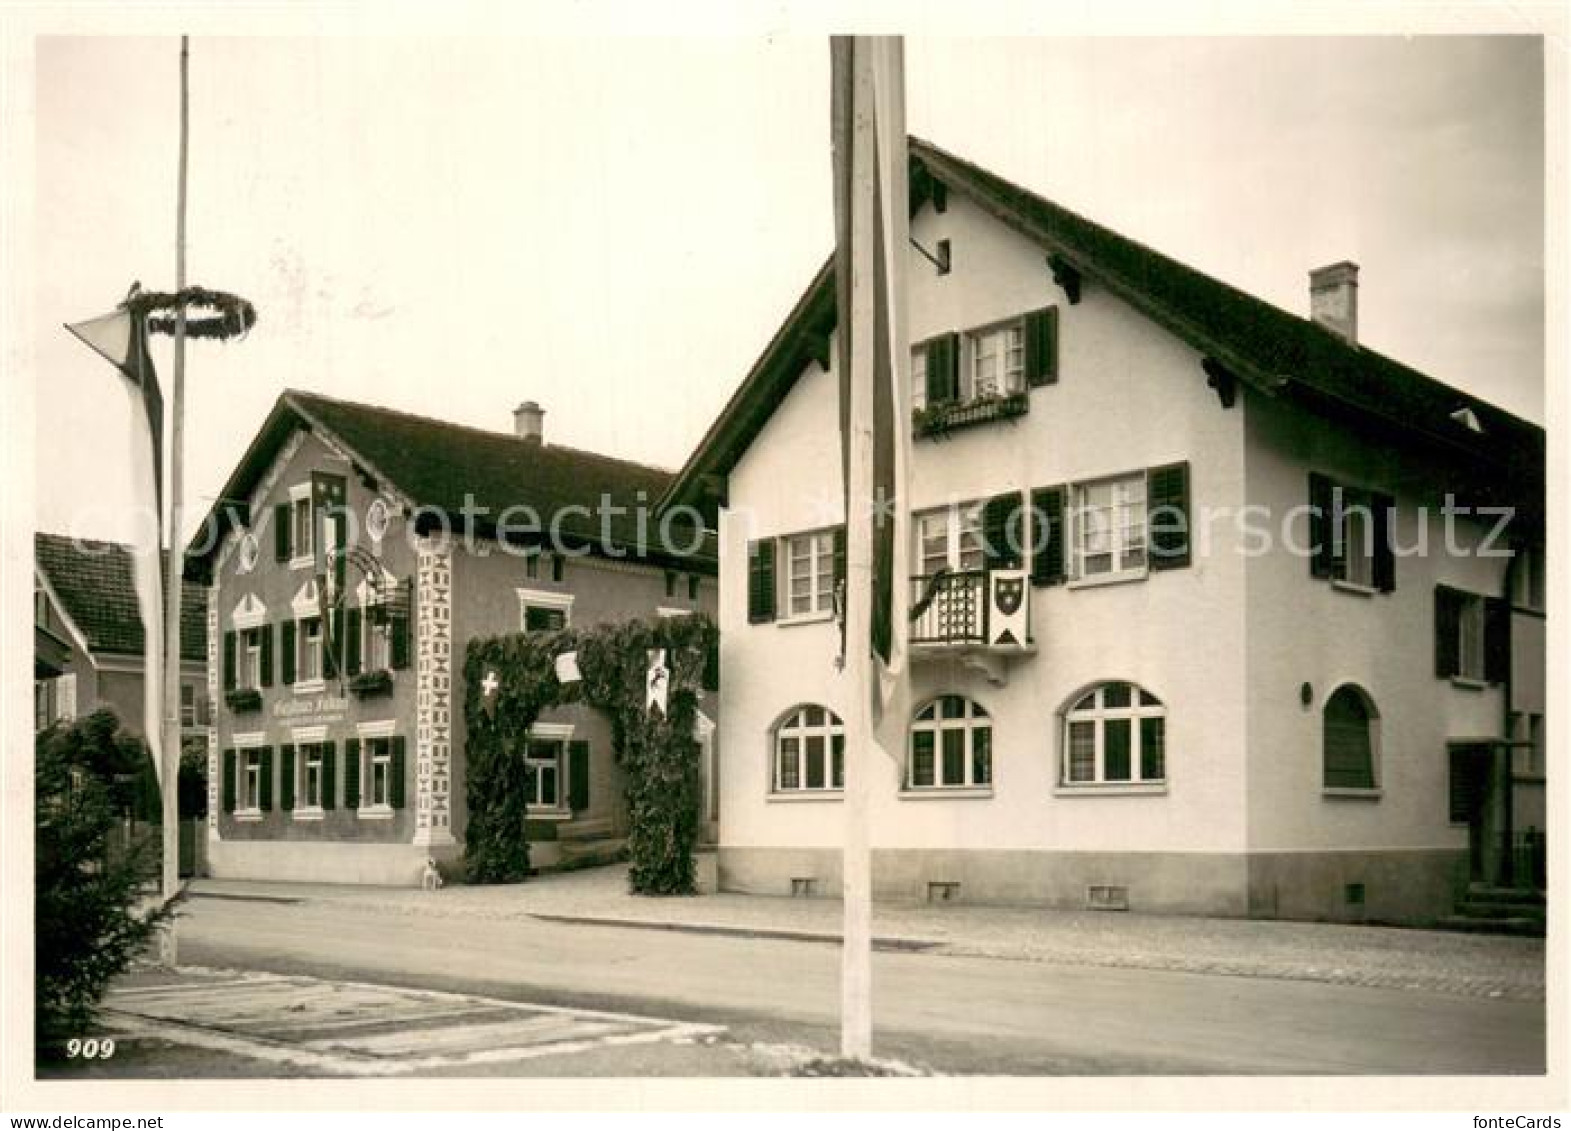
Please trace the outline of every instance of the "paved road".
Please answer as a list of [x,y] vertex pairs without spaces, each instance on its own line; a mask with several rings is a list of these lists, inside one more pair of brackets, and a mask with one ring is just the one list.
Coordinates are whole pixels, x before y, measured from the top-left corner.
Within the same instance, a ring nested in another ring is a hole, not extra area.
[[[875,954],[875,1016],[878,1055],[916,1062],[942,1072],[1008,1074],[1520,1074],[1544,1071],[1544,1006],[1534,1002],[1472,999],[1412,991],[1159,971],[1108,969],[918,953]],[[195,899],[181,920],[182,962],[352,978],[574,1007],[611,1009],[728,1026],[734,1039],[835,1047],[838,1003],[838,950],[822,943],[734,938],[523,920],[426,919],[354,906]]]

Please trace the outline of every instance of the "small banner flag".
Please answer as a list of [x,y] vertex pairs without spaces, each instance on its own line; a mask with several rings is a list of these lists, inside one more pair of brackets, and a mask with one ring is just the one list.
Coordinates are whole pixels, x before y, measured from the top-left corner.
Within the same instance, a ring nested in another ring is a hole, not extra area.
[[646,678],[646,711],[657,709],[662,716],[667,712],[670,672],[667,662],[667,653],[665,649],[653,649],[648,652],[648,668]]
[[144,734],[162,787],[162,681],[153,674],[163,672],[164,626],[162,531],[162,462],[163,400],[147,345],[145,319],[132,311],[131,301],[141,288],[134,283],[124,303],[108,314],[64,327],[115,367],[123,378],[121,386],[128,398],[131,432],[131,482],[136,505],[154,518],[152,522],[134,522],[135,535],[130,545],[138,610],[144,630],[144,671],[150,674],[143,680]]
[[497,708],[500,681],[496,671],[488,668],[481,682],[481,707],[488,720],[494,722]]
[[1024,569],[993,569],[987,574],[990,605],[987,621],[989,646],[1024,647],[1029,635],[1028,608],[1025,596],[1027,589],[1027,576]]
[[582,678],[578,664],[576,650],[558,655],[555,659],[555,673],[559,684],[565,684],[579,682]]

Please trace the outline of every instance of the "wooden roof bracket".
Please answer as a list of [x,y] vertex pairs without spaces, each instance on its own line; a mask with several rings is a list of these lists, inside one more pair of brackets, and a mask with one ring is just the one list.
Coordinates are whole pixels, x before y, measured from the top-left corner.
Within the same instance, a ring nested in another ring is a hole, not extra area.
[[1222,363],[1209,356],[1202,359],[1202,367],[1207,376],[1206,385],[1215,391],[1222,408],[1227,409],[1233,407],[1237,394],[1237,376]]
[[1082,278],[1079,270],[1059,253],[1055,252],[1048,255],[1048,263],[1054,281],[1064,292],[1070,304],[1075,305],[1080,302]]

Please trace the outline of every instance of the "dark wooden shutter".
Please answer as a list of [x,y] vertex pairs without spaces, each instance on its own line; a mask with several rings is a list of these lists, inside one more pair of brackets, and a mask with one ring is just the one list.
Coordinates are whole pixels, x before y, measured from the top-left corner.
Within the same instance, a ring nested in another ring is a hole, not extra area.
[[227,813],[234,813],[236,806],[236,751],[231,748],[223,750],[222,791],[222,799],[223,811]]
[[[329,742],[322,745],[321,807],[325,810],[333,810],[336,804],[335,745]],[[347,751],[356,744],[353,739],[346,742],[346,758],[350,757]]]
[[1460,674],[1460,622],[1462,594],[1445,586],[1437,585],[1434,592],[1435,673],[1438,678],[1447,679]]
[[832,539],[833,582],[837,589],[845,581],[847,560],[847,531],[846,526],[842,524],[834,529]]
[[984,560],[987,568],[1015,568],[1021,564],[1024,535],[1024,524],[1020,517],[1022,496],[1016,491],[992,497],[984,504],[982,522]]
[[271,747],[264,746],[260,750],[260,783],[258,808],[264,812],[270,811],[272,807],[273,793],[273,751]]
[[582,739],[569,742],[569,808],[575,812],[588,810],[590,803],[590,744]]
[[1150,469],[1147,474],[1148,538],[1150,566],[1154,571],[1188,567],[1191,563],[1189,466],[1187,461]]
[[401,586],[402,591],[389,612],[391,665],[395,669],[406,669],[410,664],[410,623],[413,610],[413,579],[406,579]]
[[393,736],[390,741],[391,754],[390,759],[389,804],[393,809],[402,809],[405,804],[405,738],[401,736]]
[[280,810],[285,811],[292,811],[295,807],[295,746],[287,744],[280,745]]
[[344,806],[348,809],[358,809],[360,805],[360,767],[362,742],[357,739],[346,739],[344,746],[344,762],[343,767],[344,789]]
[[361,672],[361,653],[362,609],[352,607],[347,614],[346,661],[346,674],[353,676]]
[[273,681],[274,649],[274,626],[270,624],[265,624],[258,630],[260,634],[260,670],[259,681],[261,687],[270,687]]
[[763,539],[748,543],[748,614],[750,623],[760,623],[774,621],[776,614],[775,556],[775,543],[773,539]]
[[1395,498],[1389,495],[1373,492],[1370,497],[1370,504],[1373,513],[1374,551],[1372,578],[1375,588],[1382,592],[1394,591],[1396,582],[1393,540]]
[[224,635],[224,687],[226,691],[234,690],[236,686],[236,632],[227,630]]
[[926,400],[928,405],[959,400],[959,334],[952,332],[928,340],[925,344],[926,362]]
[[324,677],[329,679],[337,677],[339,673],[339,659],[342,654],[343,611],[339,609],[331,609],[325,617],[321,618],[322,634],[322,670]]
[[1065,543],[1064,506],[1066,489],[1062,486],[1035,489],[1031,496],[1034,527],[1032,535],[1033,554],[1031,565],[1032,585],[1041,586],[1061,584],[1065,579],[1066,548]]
[[1328,579],[1334,575],[1333,528],[1333,482],[1326,476],[1312,471],[1308,476],[1310,568],[1311,575],[1316,578]]
[[281,655],[281,683],[286,686],[294,685],[296,670],[296,644],[297,622],[291,619],[282,622],[280,647]]
[[1506,683],[1510,675],[1510,655],[1511,607],[1507,600],[1500,598],[1488,598],[1485,604],[1484,652],[1486,681],[1492,684]]
[[287,503],[278,503],[274,508],[275,540],[275,559],[279,562],[286,562],[290,559],[292,551],[291,542],[291,505]]
[[1056,306],[1032,312],[1024,318],[1024,358],[1026,378],[1029,386],[1034,387],[1055,383],[1058,378],[1058,310]]

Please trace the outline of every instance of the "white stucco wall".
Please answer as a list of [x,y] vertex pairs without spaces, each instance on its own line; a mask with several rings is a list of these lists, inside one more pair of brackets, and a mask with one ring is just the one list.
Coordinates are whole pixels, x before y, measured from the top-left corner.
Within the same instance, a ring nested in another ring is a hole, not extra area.
[[[1434,590],[1437,583],[1488,596],[1501,596],[1508,558],[1476,555],[1495,519],[1458,520],[1456,542],[1469,552],[1447,555],[1441,508],[1444,470],[1347,431],[1306,425],[1305,418],[1280,404],[1252,396],[1245,399],[1249,501],[1281,516],[1308,503],[1307,473],[1318,470],[1343,483],[1384,491],[1396,497],[1396,587],[1392,593],[1360,594],[1311,576],[1307,558],[1281,550],[1249,560],[1247,634],[1250,847],[1256,850],[1466,848],[1466,829],[1448,821],[1447,739],[1500,735],[1504,708],[1502,687],[1460,687],[1435,676]],[[1352,682],[1366,689],[1380,713],[1379,798],[1325,797],[1322,787],[1322,712],[1326,699],[1340,684]],[[1307,514],[1299,513],[1291,526],[1293,542],[1303,547],[1309,543]],[[1403,552],[1421,545],[1419,507],[1426,508],[1428,554]],[[1298,699],[1303,682],[1312,685],[1313,699],[1306,708]]]
[[[949,662],[919,661],[913,666],[916,702],[943,691],[971,695],[994,716],[994,784],[991,796],[900,796],[904,747],[879,768],[872,813],[875,846],[1079,851],[1240,852],[1245,845],[1243,563],[1222,529],[1209,556],[1196,553],[1193,565],[1115,586],[1033,588],[1032,630],[1038,652],[1011,662],[1008,686],[999,688]],[[953,271],[940,277],[916,251],[908,254],[910,334],[913,340],[982,325],[1047,305],[1059,306],[1059,381],[1031,391],[1029,414],[913,445],[911,504],[915,509],[1137,470],[1186,459],[1190,463],[1192,507],[1240,505],[1243,493],[1243,422],[1240,408],[1224,409],[1205,383],[1199,356],[1088,280],[1080,304],[1071,306],[1051,280],[1043,252],[952,193],[944,215],[924,207],[912,229],[921,244],[951,240]],[[811,530],[841,521],[836,379],[812,364],[729,477],[729,509],[722,517],[722,844],[742,846],[832,846],[840,841],[839,801],[770,799],[770,726],[799,702],[844,703],[848,691],[831,666],[837,644],[832,624],[747,624],[747,540]],[[1060,711],[1080,689],[1104,679],[1133,680],[1167,704],[1167,792],[1153,796],[1056,796]]]

